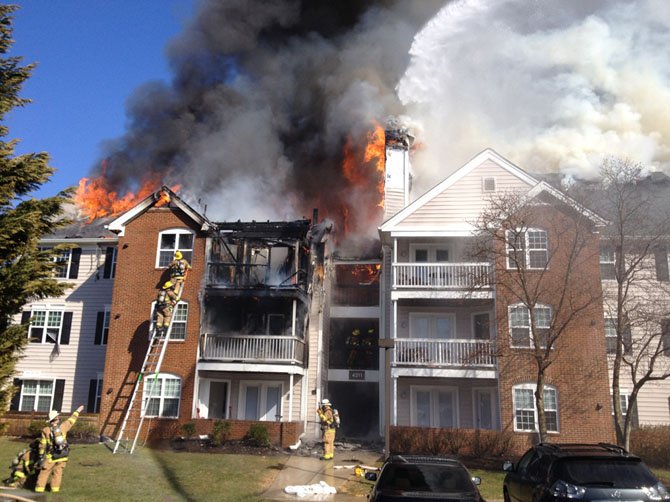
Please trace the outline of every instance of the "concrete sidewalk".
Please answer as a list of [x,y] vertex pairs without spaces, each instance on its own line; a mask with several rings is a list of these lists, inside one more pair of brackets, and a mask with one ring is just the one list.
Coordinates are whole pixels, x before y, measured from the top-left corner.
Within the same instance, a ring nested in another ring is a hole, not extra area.
[[[315,456],[304,456],[297,454],[292,455],[288,458],[271,487],[262,495],[264,500],[279,501],[293,500],[298,501],[329,501],[340,502],[355,501],[360,502],[367,499],[339,493],[341,488],[354,474],[353,468],[341,468],[345,466],[363,465],[372,466],[383,457],[379,452],[364,450],[354,450],[350,451],[336,452],[334,460],[322,461]],[[304,497],[300,497],[294,494],[288,494],[283,491],[286,486],[307,485],[318,484],[322,480],[336,489],[338,493],[334,495],[315,495]]]

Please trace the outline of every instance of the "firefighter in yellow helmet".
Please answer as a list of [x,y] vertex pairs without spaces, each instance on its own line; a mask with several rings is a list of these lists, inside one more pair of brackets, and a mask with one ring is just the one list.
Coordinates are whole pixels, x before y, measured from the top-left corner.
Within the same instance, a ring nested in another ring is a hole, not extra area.
[[168,269],[170,276],[170,281],[175,285],[175,289],[178,294],[181,294],[186,276],[191,267],[188,261],[183,256],[181,251],[177,250],[174,256],[174,260],[169,264]]
[[158,336],[165,336],[169,327],[174,309],[180,299],[178,295],[175,291],[175,285],[170,281],[166,281],[159,292],[156,301],[156,319],[155,328]]
[[319,417],[322,434],[324,452],[320,459],[323,460],[329,460],[334,458],[334,444],[337,426],[334,413],[330,401],[327,399],[322,399],[320,408],[317,408],[317,413]]
[[2,482],[10,488],[23,488],[31,479],[36,474],[39,446],[39,439],[35,439],[29,446],[18,453],[12,461],[10,477]]
[[39,441],[38,460],[40,469],[35,489],[36,492],[44,492],[48,481],[50,484],[51,492],[55,493],[60,491],[63,472],[66,466],[69,455],[69,446],[67,442],[67,433],[75,423],[79,415],[83,410],[84,406],[79,406],[71,416],[64,422],[60,424],[59,412],[54,410],[50,411],[48,417],[48,421],[49,425],[43,429]]

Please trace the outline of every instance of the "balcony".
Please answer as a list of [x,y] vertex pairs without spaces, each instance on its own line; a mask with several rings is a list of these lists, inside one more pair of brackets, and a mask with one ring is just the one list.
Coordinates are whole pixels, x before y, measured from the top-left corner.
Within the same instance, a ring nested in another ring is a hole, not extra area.
[[491,289],[492,266],[488,263],[480,262],[478,263],[393,263],[393,289],[451,289],[456,290]]
[[495,367],[494,349],[493,342],[486,340],[456,339],[446,339],[438,340],[434,339],[396,338],[393,364],[405,366],[436,367],[481,368],[491,368]]
[[304,365],[305,345],[304,341],[295,337],[282,336],[203,334],[200,340],[200,360],[228,362],[291,364]]

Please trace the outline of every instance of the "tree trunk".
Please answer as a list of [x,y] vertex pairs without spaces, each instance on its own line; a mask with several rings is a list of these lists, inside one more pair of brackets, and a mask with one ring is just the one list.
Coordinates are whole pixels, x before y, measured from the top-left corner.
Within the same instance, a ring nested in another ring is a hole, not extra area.
[[544,370],[538,371],[536,386],[535,397],[538,416],[538,424],[539,442],[546,442],[547,433],[545,416],[544,397],[544,383],[545,379]]

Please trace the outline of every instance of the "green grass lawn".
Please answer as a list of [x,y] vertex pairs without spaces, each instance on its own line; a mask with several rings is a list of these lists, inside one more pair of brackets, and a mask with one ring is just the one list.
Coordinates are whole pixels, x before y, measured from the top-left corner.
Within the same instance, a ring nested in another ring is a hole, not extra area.
[[[49,502],[103,501],[261,501],[261,495],[271,484],[285,460],[281,456],[235,455],[179,452],[138,448],[132,455],[120,454],[113,455],[107,447],[101,444],[85,445],[71,445],[71,453],[60,494],[48,495]],[[26,445],[28,441],[16,441],[2,437],[0,441],[0,470],[1,480],[9,475],[9,466],[14,455]]]

